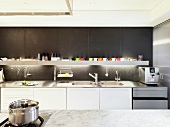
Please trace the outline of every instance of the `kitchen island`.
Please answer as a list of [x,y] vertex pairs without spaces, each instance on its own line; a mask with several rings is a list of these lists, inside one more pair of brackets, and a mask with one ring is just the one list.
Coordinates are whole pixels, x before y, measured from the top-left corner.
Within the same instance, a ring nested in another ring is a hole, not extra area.
[[[112,110],[55,110],[47,122],[45,126],[46,127],[170,127],[170,110],[116,110],[118,111]],[[4,118],[4,117],[8,117],[8,113],[0,113],[0,118],[1,122]]]

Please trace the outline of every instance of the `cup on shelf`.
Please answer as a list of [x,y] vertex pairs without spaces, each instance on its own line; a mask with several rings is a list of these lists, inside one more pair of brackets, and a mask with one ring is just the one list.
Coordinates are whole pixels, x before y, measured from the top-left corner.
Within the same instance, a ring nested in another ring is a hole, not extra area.
[[80,58],[76,58],[76,61],[80,61]]
[[93,58],[89,58],[89,61],[93,61]]
[[98,58],[98,61],[103,61],[103,58]]
[[125,59],[124,58],[120,58],[120,61],[125,61]]
[[120,58],[116,58],[116,61],[120,61],[121,59]]
[[103,58],[103,61],[107,61],[108,59],[107,58]]
[[99,58],[94,58],[94,61],[97,61],[98,59]]
[[116,58],[112,58],[112,61],[116,61]]
[[80,58],[80,61],[84,61],[85,59],[84,58]]

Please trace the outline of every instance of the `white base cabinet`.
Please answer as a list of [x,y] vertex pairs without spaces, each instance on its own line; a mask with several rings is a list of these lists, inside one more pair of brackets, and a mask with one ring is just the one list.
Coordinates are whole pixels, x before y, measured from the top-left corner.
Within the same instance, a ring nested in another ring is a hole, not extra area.
[[114,109],[112,110],[119,109],[117,110],[122,109],[127,109],[131,110],[132,108],[132,88],[100,88],[100,109],[102,110],[106,109],[110,110]]
[[30,99],[38,101],[40,110],[50,110],[48,109],[55,110],[67,110],[65,109],[72,110],[93,110],[91,109],[100,110],[114,110],[119,109],[132,109],[132,88],[1,88],[1,112],[6,112],[8,111],[8,107],[10,103],[16,100],[23,99]]
[[86,110],[95,109],[99,109],[99,88],[67,88],[67,109],[72,110]]
[[7,112],[8,110],[9,104],[14,101],[22,99],[29,99],[33,100],[33,88],[1,88],[1,112]]
[[39,106],[40,110],[46,110],[50,109],[57,110],[66,110],[66,88],[34,88],[34,100],[38,101],[39,102]]

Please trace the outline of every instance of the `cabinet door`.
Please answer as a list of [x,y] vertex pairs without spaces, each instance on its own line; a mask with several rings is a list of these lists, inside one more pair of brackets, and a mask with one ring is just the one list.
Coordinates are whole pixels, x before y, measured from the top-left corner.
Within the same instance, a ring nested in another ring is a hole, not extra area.
[[100,88],[100,107],[101,111],[103,109],[132,109],[132,89],[130,88]]
[[71,109],[72,110],[77,109],[82,110],[95,109],[99,109],[99,88],[67,88],[67,109]]
[[8,111],[8,107],[11,102],[22,99],[29,99],[33,100],[33,88],[2,88],[1,91],[1,109],[2,113],[4,111]]
[[110,28],[112,27],[98,27],[96,28],[94,27],[89,29],[89,56],[92,57],[121,57],[120,51],[121,45],[120,46],[121,39],[121,35],[120,37],[121,31],[122,30],[118,27]]
[[39,106],[40,110],[55,109],[66,109],[66,88],[34,88],[34,100],[35,100],[39,102]]

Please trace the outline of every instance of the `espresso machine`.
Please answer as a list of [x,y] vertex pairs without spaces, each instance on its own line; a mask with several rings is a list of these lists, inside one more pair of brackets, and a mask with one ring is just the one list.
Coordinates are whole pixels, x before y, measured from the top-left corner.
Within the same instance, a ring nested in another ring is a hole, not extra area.
[[159,72],[159,68],[157,67],[139,67],[139,74],[140,82],[141,82],[148,85],[154,85],[159,84],[159,79],[160,77]]

